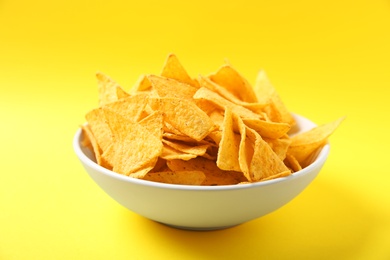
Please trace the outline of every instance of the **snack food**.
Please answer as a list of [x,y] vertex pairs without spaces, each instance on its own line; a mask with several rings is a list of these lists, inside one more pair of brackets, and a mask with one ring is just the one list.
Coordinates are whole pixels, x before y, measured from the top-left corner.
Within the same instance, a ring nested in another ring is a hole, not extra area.
[[326,144],[328,138],[342,122],[343,118],[291,137],[287,134],[295,123],[294,118],[285,106],[263,71],[259,73],[254,87],[229,64],[224,64],[218,71],[207,76],[190,77],[175,55],[171,54],[167,58],[160,75],[143,75],[134,87],[127,92],[110,77],[97,72],[99,99],[98,106],[86,114],[87,123],[82,126],[84,134],[84,145],[91,147],[98,164],[119,174],[150,181],[189,185],[230,185],[257,182],[287,176],[309,165],[317,150]]

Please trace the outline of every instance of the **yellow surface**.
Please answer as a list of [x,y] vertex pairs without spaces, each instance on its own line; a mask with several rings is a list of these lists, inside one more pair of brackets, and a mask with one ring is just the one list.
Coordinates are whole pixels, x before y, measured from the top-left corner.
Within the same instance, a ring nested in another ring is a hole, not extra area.
[[[168,1],[146,0],[137,2],[112,0],[108,1],[22,1],[0,0],[0,160],[2,167],[0,173],[0,259],[390,259],[390,168],[389,164],[390,32],[390,4],[389,0],[303,1]],[[192,232],[173,229],[150,221],[123,208],[101,191],[85,173],[72,150],[72,138],[79,124],[83,123],[85,113],[97,104],[95,72],[101,71],[109,75],[126,88],[130,88],[141,73],[159,73],[165,58],[171,51],[176,54],[191,75],[205,74],[216,70],[226,58],[253,83],[259,69],[264,68],[286,104],[292,111],[306,116],[317,123],[324,123],[345,115],[347,119],[332,137],[330,157],[318,178],[301,194],[286,206],[264,217],[230,229],[211,232]]]

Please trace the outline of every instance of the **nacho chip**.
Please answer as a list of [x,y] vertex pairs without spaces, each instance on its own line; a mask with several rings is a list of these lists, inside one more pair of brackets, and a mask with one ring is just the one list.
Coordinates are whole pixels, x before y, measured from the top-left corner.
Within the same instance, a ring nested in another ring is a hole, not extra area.
[[263,119],[263,115],[257,114],[250,110],[246,108],[233,103],[219,95],[219,94],[212,91],[204,87],[201,87],[195,94],[193,98],[196,99],[202,99],[207,100],[215,104],[219,109],[224,110],[226,106],[227,107],[232,110],[232,112],[239,115],[240,117],[245,118],[252,118]]
[[198,88],[197,88],[185,83],[183,83],[174,79],[153,75],[148,75],[147,77],[152,87],[156,92],[159,97],[165,97],[185,99],[189,99],[191,100],[193,96],[196,92]]
[[239,154],[240,136],[234,132],[234,127],[233,118],[231,110],[228,107],[225,111],[224,119],[222,127],[222,138],[219,144],[219,149],[216,163],[219,168],[223,170],[230,171],[239,171],[241,170],[239,162]]
[[306,159],[319,148],[326,144],[329,137],[331,135],[344,119],[345,118],[341,118],[335,121],[315,127],[310,130],[296,135],[291,138],[292,142],[288,150],[288,153],[294,156],[303,167],[307,167]]
[[275,139],[267,138],[263,138],[268,144],[279,158],[282,160],[286,157],[287,151],[289,148],[291,144],[291,139],[288,135],[284,135],[283,137]]
[[110,110],[121,115],[129,120],[134,122],[138,121],[144,111],[148,101],[148,97],[149,97],[147,93],[136,93],[136,94],[128,96],[128,97],[112,102],[103,106],[104,109]]
[[151,135],[156,137],[160,140],[162,140],[163,130],[163,117],[160,111],[155,111],[151,113],[151,114],[139,121],[139,124],[149,131]]
[[98,108],[99,109],[94,109],[87,113],[85,117],[88,124],[98,144],[102,151],[105,151],[112,143],[112,139],[111,130],[106,122],[104,113],[102,109]]
[[155,172],[151,173],[151,172],[147,173],[143,178],[145,180],[157,182],[170,184],[193,185],[201,185],[205,179],[206,178],[205,174],[201,171],[166,171],[164,172]]
[[135,84],[131,89],[130,92],[132,93],[143,92],[147,92],[151,91],[152,87],[150,81],[149,81],[147,76],[145,75],[141,75],[137,82]]
[[197,157],[188,161],[176,160],[167,161],[168,167],[173,171],[201,171],[205,173],[206,178],[202,184],[207,186],[214,185],[229,185],[238,184],[238,183],[246,180],[246,179],[241,172],[225,171],[218,168],[215,162],[201,157]]
[[182,152],[182,151],[177,150],[166,144],[164,144],[163,147],[162,154],[161,152],[160,158],[161,158],[168,161],[179,159],[184,161],[188,161],[189,160],[197,157],[197,155],[195,154]]
[[241,100],[241,101],[253,103],[257,102],[257,98],[255,93],[252,87],[247,80],[243,77],[230,65],[226,64],[221,67],[216,73],[209,75],[209,77],[211,80],[219,85],[224,87],[235,96]]
[[296,158],[292,155],[287,153],[284,161],[286,166],[290,168],[293,172],[298,172],[296,171],[302,170],[302,167]]
[[129,97],[130,95],[129,93],[125,91],[122,87],[118,86],[117,86],[116,90],[117,100],[118,100]]
[[104,105],[115,101],[118,100],[117,95],[117,88],[121,88],[119,84],[106,75],[100,72],[97,72],[96,75],[98,82],[99,103],[99,107]]
[[270,119],[275,122],[280,122],[287,123],[291,125],[295,125],[295,120],[284,104],[279,95],[274,87],[271,83],[266,74],[262,69],[258,74],[255,85],[254,86],[254,90],[259,101],[260,102],[269,102],[271,99],[271,105],[265,108],[265,112],[269,115]]
[[[128,175],[139,171],[143,168],[153,168],[162,152],[162,144],[161,139],[155,136],[143,126],[136,122],[131,121],[117,113],[107,109],[103,111],[113,136],[113,140],[115,155],[115,160],[113,163],[113,171],[121,174]],[[145,175],[148,172],[144,172]]]
[[86,147],[91,147],[95,157],[97,163],[101,166],[109,166],[104,164],[106,164],[106,163],[102,158],[102,151],[98,144],[96,139],[93,134],[89,126],[90,125],[81,125],[83,132],[84,139],[82,145]]
[[198,88],[198,81],[194,80],[189,76],[184,68],[179,61],[176,55],[172,54],[169,54],[166,60],[161,73],[161,76],[168,78],[170,78],[178,81],[192,86]]
[[219,85],[208,78],[199,75],[199,79],[200,87],[204,87],[212,91],[217,93],[229,101],[235,104],[246,108],[258,114],[263,114],[264,108],[270,104],[269,102],[260,103],[258,102],[247,102],[243,101],[237,97],[227,89]]
[[251,159],[249,170],[249,174],[252,178],[251,181],[259,181],[264,179],[273,178],[272,176],[286,176],[291,174],[290,170],[286,167],[282,160],[272,149],[267,142],[265,142],[257,132],[249,128],[247,132],[249,139],[253,142],[254,148],[253,156]]
[[152,105],[155,110],[164,111],[163,115],[165,120],[170,124],[177,129],[182,133],[198,141],[199,141],[206,137],[214,128],[214,124],[210,119],[205,112],[204,112],[193,103],[187,100],[180,99],[174,98],[161,98],[159,99],[153,99],[153,103]]
[[287,134],[291,128],[290,124],[284,123],[280,123],[269,121],[258,119],[248,118],[244,118],[243,120],[245,124],[246,125],[256,131],[263,137],[275,139],[277,139]]
[[172,148],[179,151],[184,153],[191,154],[198,156],[203,156],[206,152],[210,145],[205,144],[203,145],[196,145],[188,144],[188,145],[182,142],[176,142],[165,140],[163,138],[163,143]]

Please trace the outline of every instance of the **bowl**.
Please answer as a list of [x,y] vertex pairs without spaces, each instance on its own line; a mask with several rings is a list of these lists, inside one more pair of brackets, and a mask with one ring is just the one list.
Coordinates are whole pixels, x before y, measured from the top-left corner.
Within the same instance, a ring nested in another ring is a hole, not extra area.
[[[97,185],[117,202],[131,211],[150,219],[177,228],[195,230],[213,230],[231,227],[259,218],[280,208],[297,196],[313,181],[320,171],[326,160],[329,152],[330,147],[327,143],[317,154],[310,165],[305,168],[286,177],[250,184],[218,186],[199,186],[166,184],[137,179],[115,173],[98,165],[94,159],[93,153],[87,148],[81,145],[82,132],[79,128],[74,137],[73,144],[75,153],[88,174]],[[297,122],[298,131],[304,131],[316,126],[313,122],[299,115],[294,115]]]

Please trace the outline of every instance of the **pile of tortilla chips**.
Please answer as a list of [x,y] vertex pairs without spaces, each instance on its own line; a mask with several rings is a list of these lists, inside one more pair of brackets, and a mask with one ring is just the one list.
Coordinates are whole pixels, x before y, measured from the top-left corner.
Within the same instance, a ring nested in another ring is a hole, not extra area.
[[328,138],[338,126],[342,119],[315,128],[290,138],[288,134],[295,123],[294,118],[286,108],[264,72],[260,72],[253,88],[231,65],[226,64],[210,75],[191,78],[175,56],[171,54],[167,58],[160,75],[143,75],[136,85],[128,92],[106,75],[97,72],[99,96],[99,106],[86,114],[87,123],[82,126],[84,137],[83,144],[92,148],[98,164],[117,173],[145,180],[175,184],[194,185],[229,185],[262,181],[290,175],[311,163],[313,155],[326,143]]

